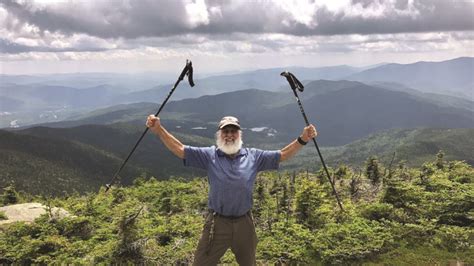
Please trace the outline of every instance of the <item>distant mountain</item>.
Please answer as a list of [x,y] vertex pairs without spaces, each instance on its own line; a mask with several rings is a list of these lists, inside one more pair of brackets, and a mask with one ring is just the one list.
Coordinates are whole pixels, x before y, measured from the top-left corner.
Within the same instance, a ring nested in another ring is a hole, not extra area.
[[0,117],[0,128],[9,127],[14,120],[19,126],[62,120],[68,116],[80,112],[110,105],[114,105],[113,98],[117,95],[124,93],[123,89],[106,85],[102,85],[93,87],[80,89],[62,86],[42,85],[21,85],[9,83],[5,84],[0,84],[0,112],[6,112],[10,115]]
[[[125,92],[121,89],[106,85],[95,86],[90,88],[78,89],[70,87],[46,85],[30,85],[2,84],[0,87],[0,96],[7,97],[13,100],[27,102],[29,103],[25,105],[24,104],[23,109],[28,110],[42,110],[49,107],[49,108],[68,106],[75,108],[82,107],[91,107],[104,106],[113,103],[113,97]],[[2,109],[7,109],[6,107],[2,107]],[[9,112],[13,110],[5,110]]]
[[474,101],[462,97],[436,93],[423,92],[410,88],[398,83],[382,82],[376,82],[369,84],[372,86],[379,87],[391,90],[400,91],[405,92],[411,95],[416,99],[420,99],[445,107],[450,107],[464,109],[474,112]]
[[[474,128],[474,117],[472,112],[455,108],[444,107],[419,99],[415,99],[407,93],[390,91],[361,84],[358,86],[347,88],[302,100],[310,121],[316,124],[321,130],[320,140],[323,145],[327,146],[342,145],[364,137],[369,134],[385,129],[398,128],[428,127],[461,128]],[[255,120],[264,121],[280,132],[297,132],[301,129],[302,118],[296,104],[274,108],[271,112],[255,114]]]
[[166,84],[172,82],[176,79],[178,74],[160,73],[79,73],[56,73],[52,74],[32,75],[10,75],[0,74],[0,84],[9,84],[43,86],[47,85],[52,86],[61,86],[79,88],[77,89],[87,88],[104,85],[125,88],[130,91],[147,89],[158,84]]
[[19,110],[20,110],[25,107],[26,103],[24,101],[17,99],[12,98],[5,96],[0,96],[0,112],[13,112]]
[[[7,116],[0,116],[0,127],[20,126],[64,120],[68,117],[96,109],[121,104],[145,102],[162,102],[168,94],[176,78],[176,74],[155,74],[151,73],[131,74],[96,73],[75,73],[54,75],[24,76],[0,75],[0,112],[8,112]],[[404,89],[394,88],[393,84],[397,83],[411,90],[444,95],[448,94],[465,100],[439,97],[435,95],[422,95],[423,99],[431,98],[431,102],[437,105],[474,110],[471,103],[474,99],[472,93],[474,85],[472,74],[474,70],[473,64],[474,58],[466,57],[440,62],[420,62],[413,64],[388,64],[363,68],[357,68],[346,66],[311,68],[294,67],[266,69],[199,78],[198,67],[195,71],[196,86],[192,88],[183,80],[173,95],[172,100],[196,98],[207,95],[215,95],[243,90],[254,89],[276,92],[289,92],[287,81],[278,74],[286,70],[293,72],[308,88],[305,93],[310,90],[312,80],[341,80],[346,79],[368,83],[376,87],[392,87],[391,89],[404,91],[414,95],[417,94]],[[326,83],[328,90],[333,90],[340,86],[355,86],[348,83]],[[320,95],[325,89],[321,81],[314,92]]]
[[[474,128],[474,116],[472,111],[434,102],[409,93],[370,86],[359,82],[339,81],[316,81],[308,84],[304,92],[300,94],[305,110],[311,122],[316,124],[321,130],[319,138],[323,146],[343,145],[381,130],[395,128],[434,127],[453,128]],[[234,115],[240,118],[242,124],[251,136],[259,128],[264,128],[270,135],[269,141],[284,142],[291,139],[300,132],[304,122],[299,109],[290,90],[280,93],[257,90],[245,90],[216,95],[170,102],[160,116],[173,126],[178,132],[212,138],[218,120],[225,115]],[[158,105],[144,104],[123,105],[108,112],[102,110],[76,121],[44,125],[58,127],[93,123],[98,124],[109,124],[117,122],[134,122],[138,125],[143,125],[146,115],[157,111]],[[198,132],[192,128],[203,127]]]
[[423,92],[430,92],[453,95],[461,97],[466,97],[471,100],[474,100],[474,57],[462,57],[454,59],[440,62],[419,62],[411,64],[388,64],[373,68],[357,73],[350,75],[346,79],[364,82],[391,82],[400,83]]
[[[191,87],[184,81],[180,83],[179,87],[172,96],[174,100],[191,98],[195,98],[206,95],[212,95],[248,89],[255,89],[273,91],[281,91],[281,87],[287,85],[287,81],[279,75],[280,73],[287,70],[296,74],[300,80],[311,80],[324,79],[337,80],[360,71],[360,69],[347,66],[334,66],[332,67],[310,68],[297,67],[266,69],[246,72],[237,74],[213,76],[197,80],[195,87]],[[172,87],[170,83],[169,85],[161,85],[150,89],[131,93],[117,97],[115,102],[121,102],[125,103],[149,101],[153,99],[164,99]]]
[[[165,99],[178,75],[145,73],[135,74],[87,73],[73,73],[71,74],[41,75],[31,76],[0,75],[0,112],[8,112],[10,115],[0,117],[0,128],[6,128],[12,125],[21,126],[65,120],[68,116],[98,108],[121,104],[144,102],[159,102]],[[184,81],[180,85],[174,94],[172,100],[197,97],[253,88],[258,88],[268,90],[278,90],[286,81],[278,75],[285,69],[279,68],[244,72],[231,75],[224,75],[212,76],[200,79],[199,74],[195,72],[196,86],[192,88]],[[334,78],[350,75],[359,69],[346,66],[337,66],[335,67],[313,68],[288,68],[293,71],[298,71],[303,79],[326,78]]]
[[[308,84],[301,96],[305,110],[310,120],[322,129],[320,139],[321,143],[326,146],[342,145],[383,129],[397,128],[430,127],[474,127],[474,119],[473,112],[456,108],[441,106],[406,93],[387,90],[366,85],[358,82],[335,81],[321,81]],[[187,119],[194,121],[203,121],[203,123],[211,123],[218,120],[223,115],[234,114],[241,119],[243,125],[249,128],[260,127],[266,127],[275,129],[279,140],[290,139],[301,130],[304,121],[290,91],[283,93],[273,93],[249,90],[174,102],[167,107],[166,111],[188,113]]]

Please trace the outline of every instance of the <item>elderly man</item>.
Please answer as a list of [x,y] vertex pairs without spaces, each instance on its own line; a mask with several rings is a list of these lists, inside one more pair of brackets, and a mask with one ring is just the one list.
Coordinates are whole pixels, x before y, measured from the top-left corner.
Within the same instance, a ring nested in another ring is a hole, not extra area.
[[209,212],[195,255],[194,265],[216,265],[229,247],[234,254],[239,265],[254,265],[257,241],[251,210],[253,201],[252,194],[257,172],[272,169],[277,169],[280,162],[287,160],[297,153],[308,141],[317,135],[315,127],[311,125],[304,128],[300,136],[281,150],[267,151],[251,148],[242,148],[242,136],[240,124],[237,118],[230,116],[223,117],[219,124],[216,134],[216,146],[206,147],[195,147],[184,145],[162,126],[158,117],[149,115],[146,124],[161,140],[169,150],[184,161],[184,165],[201,168],[207,170],[210,189],[209,188],[208,202]]

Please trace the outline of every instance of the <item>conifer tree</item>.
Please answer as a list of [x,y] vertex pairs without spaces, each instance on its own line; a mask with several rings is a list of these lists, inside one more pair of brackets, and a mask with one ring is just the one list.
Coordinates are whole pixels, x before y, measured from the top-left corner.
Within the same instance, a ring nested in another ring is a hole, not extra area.
[[440,170],[444,169],[445,162],[444,161],[444,155],[445,155],[443,151],[441,150],[437,153],[436,157],[437,155],[436,164],[435,162],[436,167]]
[[14,185],[9,185],[3,189],[2,201],[3,205],[7,205],[14,204],[18,203],[19,199],[19,196],[17,191],[15,190]]
[[371,180],[372,184],[377,184],[381,181],[382,177],[382,173],[379,165],[378,158],[375,156],[370,156],[366,162],[366,175],[369,180]]

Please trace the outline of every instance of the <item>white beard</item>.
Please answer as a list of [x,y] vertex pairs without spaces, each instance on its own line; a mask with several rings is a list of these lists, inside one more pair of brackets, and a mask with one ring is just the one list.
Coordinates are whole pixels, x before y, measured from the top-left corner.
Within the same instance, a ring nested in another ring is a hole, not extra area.
[[216,132],[216,146],[223,152],[228,155],[232,155],[238,153],[241,148],[243,144],[242,139],[242,132],[240,135],[238,139],[236,139],[232,144],[231,142],[227,143],[226,142],[226,141],[221,138],[221,134],[220,130]]

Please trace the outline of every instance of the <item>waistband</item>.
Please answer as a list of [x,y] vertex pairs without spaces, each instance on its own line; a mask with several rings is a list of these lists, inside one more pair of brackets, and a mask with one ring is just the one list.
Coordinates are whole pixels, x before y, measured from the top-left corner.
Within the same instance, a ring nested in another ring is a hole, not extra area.
[[239,216],[232,216],[219,214],[219,213],[211,209],[208,211],[216,217],[220,217],[222,218],[234,220],[237,219],[244,217],[248,215],[250,215],[251,211],[250,210],[244,214]]

